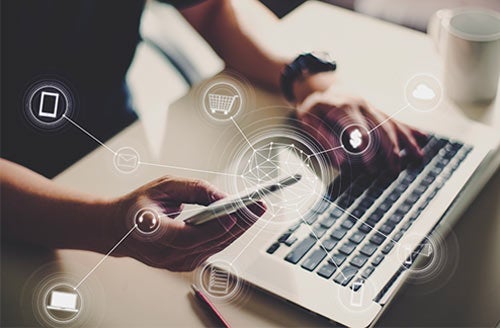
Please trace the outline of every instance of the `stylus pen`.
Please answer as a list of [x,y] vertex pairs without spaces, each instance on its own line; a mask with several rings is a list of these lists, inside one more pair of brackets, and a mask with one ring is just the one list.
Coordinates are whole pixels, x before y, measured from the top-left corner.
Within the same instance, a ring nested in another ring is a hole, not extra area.
[[218,311],[214,305],[202,291],[197,287],[193,284],[191,286],[197,299],[200,301],[203,306],[211,315],[221,326],[226,328],[230,328],[230,326],[228,322],[224,319],[219,311]]

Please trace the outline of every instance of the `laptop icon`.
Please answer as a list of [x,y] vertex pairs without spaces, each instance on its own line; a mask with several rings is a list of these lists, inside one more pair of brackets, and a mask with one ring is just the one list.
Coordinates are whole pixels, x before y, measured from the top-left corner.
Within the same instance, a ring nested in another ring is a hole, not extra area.
[[52,291],[51,293],[49,306],[47,304],[47,309],[62,311],[75,313],[79,311],[76,307],[77,307],[77,300],[78,294],[74,293],[65,292],[57,291]]

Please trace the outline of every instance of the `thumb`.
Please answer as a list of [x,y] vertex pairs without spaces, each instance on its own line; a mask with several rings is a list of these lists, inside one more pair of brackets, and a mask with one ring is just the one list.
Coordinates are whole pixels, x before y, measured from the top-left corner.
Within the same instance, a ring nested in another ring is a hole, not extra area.
[[184,179],[174,178],[167,181],[160,187],[164,190],[166,198],[171,202],[207,205],[213,202],[224,198],[226,195],[207,182],[202,180],[192,179]]

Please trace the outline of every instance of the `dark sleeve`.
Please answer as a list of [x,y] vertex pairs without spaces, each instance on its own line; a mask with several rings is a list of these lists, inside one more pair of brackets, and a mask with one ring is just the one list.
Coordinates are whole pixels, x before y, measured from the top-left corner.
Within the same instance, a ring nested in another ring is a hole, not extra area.
[[204,0],[157,0],[160,2],[170,4],[177,8],[177,9],[181,9],[193,6],[200,3],[206,1]]

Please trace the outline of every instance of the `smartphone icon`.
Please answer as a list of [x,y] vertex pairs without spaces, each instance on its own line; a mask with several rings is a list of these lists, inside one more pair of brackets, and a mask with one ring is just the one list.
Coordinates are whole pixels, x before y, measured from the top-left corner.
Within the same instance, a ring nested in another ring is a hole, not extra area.
[[350,302],[351,306],[357,307],[361,307],[363,303],[364,289],[363,287],[362,289],[363,283],[363,281],[359,280],[355,281],[351,287],[351,297]]

